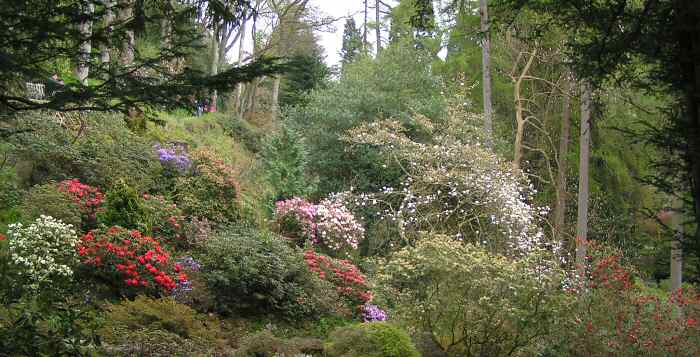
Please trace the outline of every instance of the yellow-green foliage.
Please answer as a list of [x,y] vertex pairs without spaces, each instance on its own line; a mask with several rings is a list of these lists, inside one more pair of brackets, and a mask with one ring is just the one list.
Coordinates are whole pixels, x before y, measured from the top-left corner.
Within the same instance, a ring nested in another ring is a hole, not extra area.
[[285,339],[274,336],[268,329],[248,336],[242,341],[240,346],[233,355],[237,357],[278,356],[295,356],[300,354],[313,353],[318,353],[323,350],[323,346],[320,340],[309,338],[299,338]]
[[548,333],[558,308],[559,278],[555,267],[545,265],[545,257],[534,254],[530,257],[517,259],[489,253],[482,247],[463,243],[447,236],[425,236],[413,247],[407,247],[392,256],[390,261],[383,266],[379,275],[381,294],[387,301],[387,306],[393,307],[389,314],[393,319],[409,326],[413,331],[426,332],[451,356],[477,355],[500,356],[512,351],[517,355],[537,352],[538,347]]
[[[176,355],[198,355],[203,352],[213,351],[223,345],[220,340],[224,337],[221,328],[221,324],[217,319],[200,314],[186,305],[181,304],[170,298],[156,299],[140,296],[133,301],[126,301],[108,306],[105,318],[106,324],[100,332],[105,342],[119,353],[145,353],[150,356],[157,355],[167,356]],[[150,354],[151,349],[155,350],[153,346],[162,346],[162,354]]]
[[24,195],[23,202],[20,209],[23,219],[27,221],[33,221],[41,215],[51,216],[60,220],[64,223],[69,224],[78,229],[81,227],[81,213],[80,208],[69,195],[63,192],[59,191],[56,183],[51,182],[47,184],[34,186]]
[[330,336],[324,350],[326,356],[331,357],[416,357],[420,356],[407,333],[399,327],[383,322],[372,322],[341,328],[333,332]]

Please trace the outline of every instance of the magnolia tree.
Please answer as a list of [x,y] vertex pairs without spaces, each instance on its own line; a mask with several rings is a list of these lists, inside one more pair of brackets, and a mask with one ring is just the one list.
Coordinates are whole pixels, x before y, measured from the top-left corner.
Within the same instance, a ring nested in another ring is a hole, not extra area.
[[423,130],[432,138],[428,143],[415,140],[409,137],[407,128],[398,121],[388,120],[363,125],[349,131],[344,140],[357,145],[372,145],[382,150],[388,162],[398,165],[405,173],[405,179],[396,187],[385,186],[380,192],[355,194],[355,204],[374,208],[378,218],[395,222],[402,238],[409,241],[416,239],[421,231],[447,235],[462,240],[482,245],[493,251],[502,252],[512,256],[530,253],[546,244],[543,233],[538,226],[539,218],[547,210],[531,205],[531,195],[536,192],[521,172],[513,170],[510,165],[480,143],[464,141],[454,134],[468,133],[469,119],[474,119],[473,115],[451,115],[437,130],[430,121],[422,117],[414,118],[412,131]]

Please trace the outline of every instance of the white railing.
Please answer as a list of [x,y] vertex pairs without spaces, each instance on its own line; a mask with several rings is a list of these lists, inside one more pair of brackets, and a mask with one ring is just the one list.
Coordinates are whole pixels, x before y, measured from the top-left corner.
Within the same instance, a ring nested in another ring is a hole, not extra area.
[[40,100],[45,98],[45,85],[40,83],[36,83],[28,82],[26,84],[26,94],[29,99],[31,99]]

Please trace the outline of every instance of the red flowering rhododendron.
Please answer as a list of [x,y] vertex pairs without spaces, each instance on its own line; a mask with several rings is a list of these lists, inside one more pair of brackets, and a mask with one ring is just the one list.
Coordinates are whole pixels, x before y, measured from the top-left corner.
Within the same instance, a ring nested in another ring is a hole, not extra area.
[[95,219],[97,213],[102,210],[101,206],[104,201],[104,195],[98,188],[81,183],[78,179],[73,179],[71,180],[65,180],[59,183],[58,186],[59,191],[69,194],[78,205],[86,216],[90,219]]
[[700,294],[693,290],[681,289],[665,297],[649,293],[641,286],[635,282],[633,271],[623,265],[621,254],[607,251],[596,242],[589,242],[589,261],[586,267],[586,277],[569,290],[571,300],[567,308],[574,313],[571,329],[566,330],[571,334],[567,340],[572,349],[578,351],[583,355],[600,355],[604,352],[608,355],[671,355],[694,356],[700,355],[700,328],[697,323],[700,316]]
[[0,241],[2,241],[6,240],[6,236],[0,233]]
[[169,293],[177,287],[177,281],[184,282],[188,280],[187,275],[178,268],[168,252],[153,237],[145,236],[138,230],[127,230],[120,227],[112,227],[105,233],[98,231],[90,231],[82,237],[77,248],[83,264],[91,266],[104,276],[109,276],[115,274],[120,277],[123,286],[137,288],[152,292],[164,292]]
[[320,278],[328,281],[335,285],[338,293],[349,301],[350,305],[356,307],[361,311],[364,304],[372,300],[372,296],[365,277],[356,266],[346,260],[338,260],[309,250],[304,253],[304,259],[310,271],[317,273]]

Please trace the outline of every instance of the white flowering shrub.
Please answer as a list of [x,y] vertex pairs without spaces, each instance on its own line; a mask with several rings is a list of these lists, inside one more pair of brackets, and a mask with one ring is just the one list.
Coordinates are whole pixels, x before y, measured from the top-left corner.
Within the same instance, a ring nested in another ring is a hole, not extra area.
[[356,194],[356,205],[377,207],[376,215],[381,219],[386,219],[396,223],[402,238],[409,240],[417,238],[420,232],[428,232],[445,235],[485,246],[491,251],[513,255],[526,254],[545,244],[543,232],[538,225],[540,216],[547,211],[531,204],[531,196],[535,191],[522,172],[513,170],[509,162],[501,159],[491,150],[476,142],[466,142],[453,133],[464,133],[463,118],[452,118],[440,124],[440,130],[436,130],[428,119],[417,117],[412,123],[432,135],[428,142],[419,142],[406,136],[407,129],[399,122],[390,120],[367,124],[349,131],[344,139],[357,145],[369,145],[380,148],[387,159],[399,165],[405,171],[405,180],[397,187],[384,187],[380,192]]
[[354,215],[346,206],[342,200],[331,198],[322,200],[316,207],[316,214],[318,218],[318,222],[316,226],[318,231],[319,241],[332,251],[338,252],[348,249],[353,250],[357,250],[361,241],[364,237],[364,229],[361,223],[357,221]]
[[17,268],[18,272],[28,283],[28,287],[32,290],[36,290],[43,286],[50,285],[61,285],[55,283],[64,282],[72,278],[73,274],[73,268],[78,262],[78,257],[75,247],[78,240],[76,232],[71,225],[62,223],[61,221],[49,216],[42,215],[30,225],[25,227],[20,223],[10,225],[7,232],[8,246],[11,264]]

